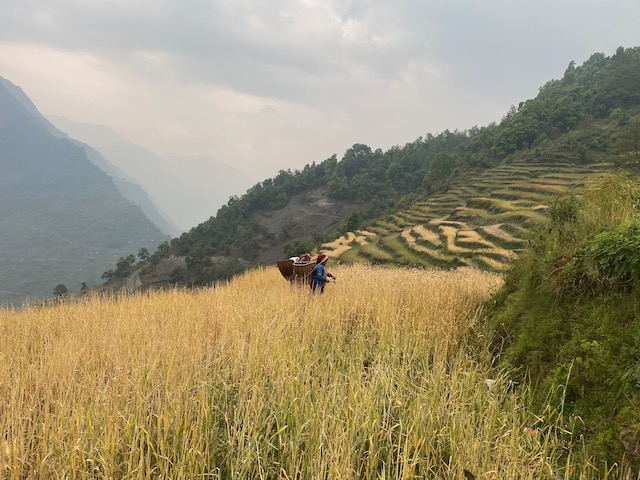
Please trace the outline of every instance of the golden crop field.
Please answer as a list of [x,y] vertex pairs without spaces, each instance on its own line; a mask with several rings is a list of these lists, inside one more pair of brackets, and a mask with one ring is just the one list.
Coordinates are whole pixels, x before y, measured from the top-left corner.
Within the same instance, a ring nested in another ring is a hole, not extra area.
[[330,268],[339,278],[320,295],[312,295],[307,288],[291,287],[274,268],[254,270],[228,284],[193,292],[181,290],[108,299],[100,298],[48,307],[0,310],[0,478],[39,478],[144,479],[148,478],[293,479],[462,479],[465,468],[485,479],[596,478],[589,466],[576,465],[560,427],[527,412],[527,393],[492,370],[490,357],[475,342],[482,331],[477,325],[481,304],[502,283],[499,275],[468,269],[453,271],[405,270],[358,266]]

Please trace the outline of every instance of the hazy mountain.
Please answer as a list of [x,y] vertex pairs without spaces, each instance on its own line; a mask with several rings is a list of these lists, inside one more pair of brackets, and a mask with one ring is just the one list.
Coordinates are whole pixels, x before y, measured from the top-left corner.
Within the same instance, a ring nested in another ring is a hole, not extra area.
[[113,179],[114,183],[120,192],[124,197],[140,207],[144,214],[164,233],[173,236],[178,235],[181,231],[168,217],[167,215],[138,183],[127,174],[111,164],[103,155],[94,148],[81,142],[71,139],[76,143],[82,146],[85,150],[89,159],[97,166],[110,175]]
[[27,297],[41,297],[50,296],[55,285],[63,283],[71,290],[78,290],[82,282],[89,284],[98,283],[102,272],[123,256],[138,252],[141,247],[153,248],[167,238],[144,214],[140,208],[123,197],[110,176],[91,162],[84,148],[54,131],[53,126],[44,121],[35,107],[18,87],[3,79],[0,85],[0,272],[0,301],[20,302]]
[[144,188],[159,206],[180,229],[186,231],[206,220],[233,196],[243,194],[252,183],[250,179],[240,171],[209,156],[159,155],[126,139],[109,127],[96,125],[77,123],[64,117],[50,116],[51,121],[73,137],[93,146],[109,159],[109,161],[125,172]]
[[84,148],[89,159],[102,170],[112,177],[116,186],[124,197],[140,207],[148,218],[160,228],[162,232],[173,236],[179,234],[180,230],[171,222],[136,181],[122,170],[115,166],[99,152],[91,146],[72,138],[66,133],[57,128],[39,112],[37,108],[21,89],[9,81],[0,77],[0,82],[14,98],[20,102],[31,115],[40,120],[47,130],[56,137],[68,139]]

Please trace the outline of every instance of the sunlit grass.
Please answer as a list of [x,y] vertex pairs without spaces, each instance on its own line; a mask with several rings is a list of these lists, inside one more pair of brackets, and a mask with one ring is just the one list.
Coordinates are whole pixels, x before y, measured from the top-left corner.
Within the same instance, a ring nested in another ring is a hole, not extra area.
[[413,228],[413,232],[419,235],[420,239],[424,240],[436,245],[440,242],[440,238],[438,234],[432,230],[428,229],[423,225],[418,225]]
[[[448,272],[364,267],[335,267],[328,265],[339,280],[327,286],[324,295],[312,295],[307,288],[291,288],[275,269],[254,270],[228,284],[196,292],[174,291],[118,298],[97,298],[45,308],[0,312],[0,478],[132,478],[335,479],[422,478],[461,479],[465,467],[484,479],[594,478],[588,467],[575,464],[557,425],[527,412],[527,392],[492,370],[490,357],[480,348],[478,319],[482,303],[501,283],[501,276],[468,269]],[[488,377],[496,381],[489,390]]]
[[394,262],[394,257],[390,253],[384,250],[379,246],[380,238],[382,236],[378,236],[371,242],[366,245],[360,247],[359,250],[366,257],[374,259],[378,262]]
[[321,248],[321,252],[331,257],[342,257],[342,260],[345,261],[344,254],[348,251],[352,249],[352,245],[355,243],[361,246],[367,245],[369,242],[368,238],[377,236],[369,231],[359,231],[357,232],[349,232],[332,242],[324,243]]

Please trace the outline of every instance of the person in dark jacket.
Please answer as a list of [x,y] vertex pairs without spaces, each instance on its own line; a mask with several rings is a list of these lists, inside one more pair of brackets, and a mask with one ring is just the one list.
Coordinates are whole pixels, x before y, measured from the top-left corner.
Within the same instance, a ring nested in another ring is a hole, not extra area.
[[325,285],[328,281],[328,277],[336,279],[336,277],[327,271],[325,266],[328,259],[326,255],[322,254],[318,254],[316,261],[316,266],[313,271],[312,283],[311,287],[313,292],[318,290],[323,293]]

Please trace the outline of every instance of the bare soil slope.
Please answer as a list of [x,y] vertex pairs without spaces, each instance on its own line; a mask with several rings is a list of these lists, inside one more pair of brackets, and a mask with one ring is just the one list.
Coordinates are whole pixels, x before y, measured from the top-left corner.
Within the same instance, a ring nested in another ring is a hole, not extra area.
[[282,209],[254,214],[253,219],[280,240],[277,245],[262,251],[258,258],[258,262],[272,263],[283,257],[283,248],[285,244],[297,240],[312,240],[315,235],[330,233],[336,230],[341,221],[352,213],[363,208],[366,204],[362,202],[357,203],[332,199],[328,198],[326,188],[320,187],[291,197],[289,204]]

